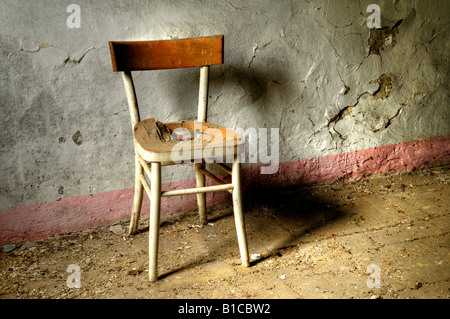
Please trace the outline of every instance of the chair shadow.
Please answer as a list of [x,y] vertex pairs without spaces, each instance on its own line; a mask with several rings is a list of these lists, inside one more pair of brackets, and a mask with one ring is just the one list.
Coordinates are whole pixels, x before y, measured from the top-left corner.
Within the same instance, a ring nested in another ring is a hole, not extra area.
[[[311,241],[309,234],[316,231],[327,224],[338,222],[341,218],[345,217],[347,213],[340,209],[338,205],[329,198],[325,197],[321,193],[315,194],[312,187],[305,187],[292,190],[287,189],[274,191],[270,190],[258,192],[258,195],[249,195],[246,201],[250,212],[248,219],[252,218],[247,225],[248,231],[253,231],[259,234],[258,237],[267,239],[266,243],[261,246],[268,247],[266,253],[262,253],[256,260],[251,261],[251,265],[254,265],[272,257],[277,256],[281,257],[281,253],[288,248],[297,246],[303,243]],[[284,233],[283,239],[279,240],[273,239],[271,235],[280,233]],[[266,218],[257,218],[262,215],[266,215]],[[254,218],[250,217],[254,214]]]

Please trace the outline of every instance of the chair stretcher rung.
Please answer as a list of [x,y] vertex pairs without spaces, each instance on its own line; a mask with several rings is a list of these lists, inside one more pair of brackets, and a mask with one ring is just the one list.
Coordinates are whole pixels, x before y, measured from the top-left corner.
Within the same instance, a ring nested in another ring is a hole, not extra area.
[[232,172],[231,168],[224,164],[223,163],[213,162],[214,164],[230,175],[232,174]]
[[147,163],[141,156],[137,154],[136,157],[139,162],[150,179],[151,174],[151,170]]
[[218,185],[202,187],[192,188],[187,189],[173,190],[162,192],[161,196],[163,197],[174,196],[185,195],[203,193],[209,192],[213,192],[229,190],[233,189],[234,186],[231,184],[226,184],[222,185]]
[[146,180],[144,175],[143,174],[139,174],[138,176],[140,181],[144,188],[146,192],[149,197],[151,196],[151,191],[150,187],[147,182],[147,180]]
[[[222,185],[226,185],[227,183],[220,179],[210,172],[208,170],[204,169],[199,169],[202,174],[203,174],[217,183],[217,184]],[[232,191],[231,189],[227,190],[231,193],[232,193]]]
[[[214,176],[216,182],[220,183],[221,185],[208,186],[185,189],[173,190],[161,192],[161,196],[163,197],[176,196],[194,194],[210,192],[227,191],[231,193],[234,187],[231,183],[227,184],[221,180],[216,177],[208,171],[204,170],[201,170],[205,175],[205,171],[213,176]],[[149,197],[151,196],[151,189],[143,173],[138,175],[140,181]]]

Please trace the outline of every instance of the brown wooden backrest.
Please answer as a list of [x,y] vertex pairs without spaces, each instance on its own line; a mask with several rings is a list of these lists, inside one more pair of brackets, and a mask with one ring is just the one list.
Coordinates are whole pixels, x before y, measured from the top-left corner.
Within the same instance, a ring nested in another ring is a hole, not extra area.
[[114,72],[123,71],[135,71],[165,69],[193,67],[214,65],[223,63],[223,35],[215,36],[184,39],[153,41],[113,41],[109,42],[110,49],[113,68]]

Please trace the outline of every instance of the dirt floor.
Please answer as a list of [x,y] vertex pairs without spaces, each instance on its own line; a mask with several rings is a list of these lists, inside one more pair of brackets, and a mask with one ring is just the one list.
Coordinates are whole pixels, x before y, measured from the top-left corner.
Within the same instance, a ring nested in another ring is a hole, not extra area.
[[[450,165],[408,173],[377,176],[370,179],[280,192],[257,199],[247,196],[245,214],[250,253],[253,259],[251,268],[241,267],[231,206],[212,209],[209,213],[209,224],[203,227],[199,226],[195,211],[164,222],[161,228],[159,266],[160,279],[154,283],[148,283],[148,221],[141,221],[139,233],[132,237],[126,237],[127,220],[111,226],[57,238],[4,246],[0,256],[0,298],[259,298],[439,298],[448,299],[450,295],[450,238],[449,199]],[[68,265],[79,265],[80,288],[74,287],[76,273]]]

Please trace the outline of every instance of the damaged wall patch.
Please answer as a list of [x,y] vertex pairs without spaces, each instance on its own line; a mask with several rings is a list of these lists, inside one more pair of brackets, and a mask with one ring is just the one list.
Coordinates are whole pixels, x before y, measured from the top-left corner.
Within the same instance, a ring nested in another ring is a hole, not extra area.
[[382,74],[377,80],[380,86],[377,91],[373,93],[374,100],[376,100],[380,98],[384,98],[388,97],[390,92],[392,88],[392,79],[388,76],[386,74]]
[[380,56],[380,52],[385,44],[385,43],[389,43],[389,44],[393,43],[394,36],[398,32],[397,27],[402,23],[403,19],[401,19],[391,28],[388,26],[382,28],[376,29],[377,28],[370,29],[370,35],[368,40],[369,50],[369,55],[375,54]]

